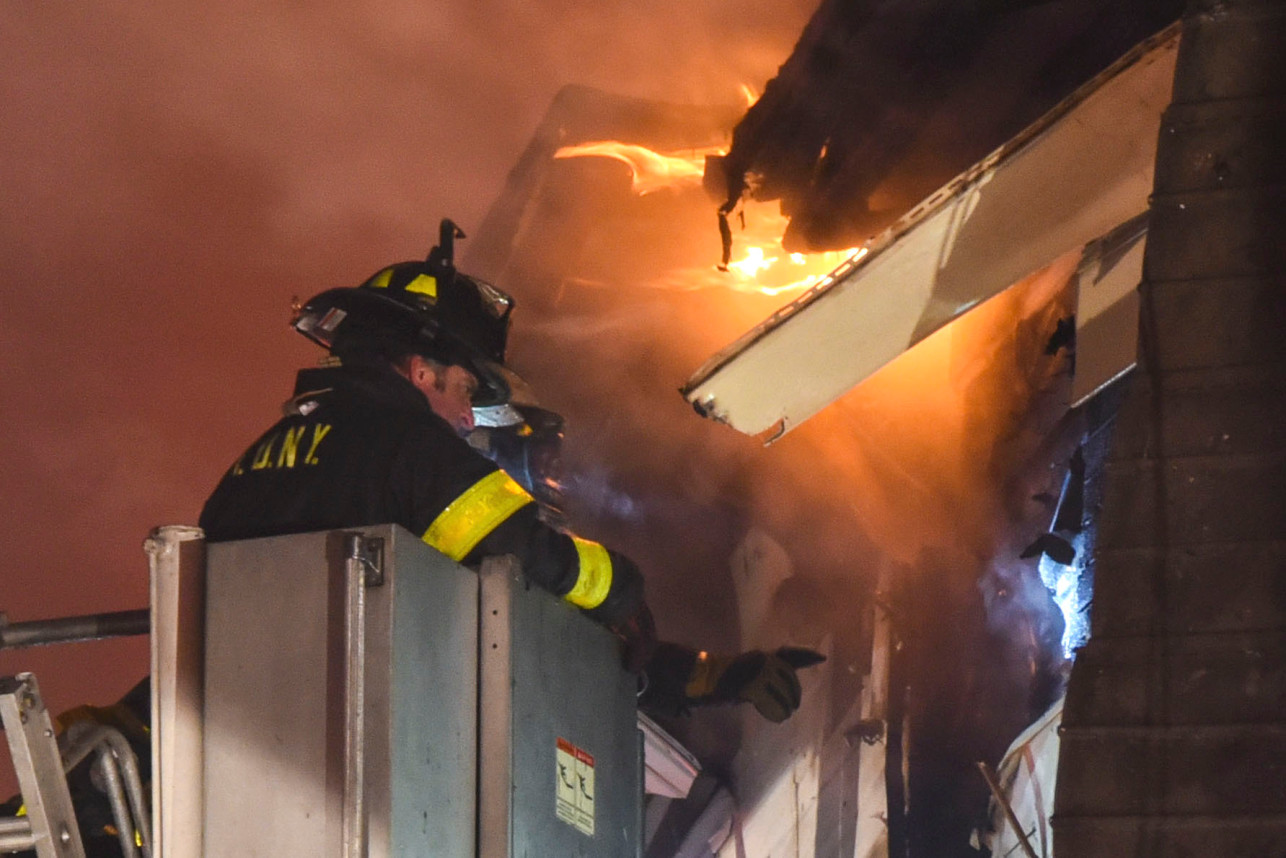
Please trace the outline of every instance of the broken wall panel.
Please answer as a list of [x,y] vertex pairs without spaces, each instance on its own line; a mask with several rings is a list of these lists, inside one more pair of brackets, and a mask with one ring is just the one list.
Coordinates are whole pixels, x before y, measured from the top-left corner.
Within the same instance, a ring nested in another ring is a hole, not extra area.
[[1074,342],[1067,344],[1075,353],[1072,396],[1072,407],[1079,406],[1119,378],[1135,365],[1139,309],[1137,285],[1141,281],[1146,231],[1146,218],[1140,217],[1128,222],[1102,239],[1087,246],[1076,274],[1077,297]]

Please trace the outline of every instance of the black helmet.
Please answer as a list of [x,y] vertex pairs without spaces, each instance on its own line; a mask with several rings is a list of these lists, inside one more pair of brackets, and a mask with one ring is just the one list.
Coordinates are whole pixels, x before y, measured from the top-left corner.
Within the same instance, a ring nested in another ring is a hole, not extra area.
[[462,365],[479,379],[474,406],[495,406],[509,401],[515,379],[503,366],[513,298],[488,283],[456,271],[453,264],[453,240],[465,236],[451,220],[442,220],[439,243],[424,262],[402,262],[382,268],[358,287],[333,288],[317,295],[298,310],[292,323],[294,328],[338,356],[362,351],[392,357],[413,353],[447,364]]

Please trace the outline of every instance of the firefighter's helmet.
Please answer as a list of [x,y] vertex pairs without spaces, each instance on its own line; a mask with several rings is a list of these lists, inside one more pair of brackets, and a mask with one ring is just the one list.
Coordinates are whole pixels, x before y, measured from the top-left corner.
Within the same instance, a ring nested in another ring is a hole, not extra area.
[[424,261],[401,262],[383,268],[357,287],[332,288],[312,298],[296,312],[292,327],[335,354],[363,349],[380,353],[380,349],[415,353],[443,363],[461,365],[478,377],[479,387],[473,403],[477,407],[498,406],[510,401],[517,379],[503,367],[512,303],[511,297],[490,284],[457,271],[453,263],[453,240],[465,236],[450,220],[442,220],[439,243]]

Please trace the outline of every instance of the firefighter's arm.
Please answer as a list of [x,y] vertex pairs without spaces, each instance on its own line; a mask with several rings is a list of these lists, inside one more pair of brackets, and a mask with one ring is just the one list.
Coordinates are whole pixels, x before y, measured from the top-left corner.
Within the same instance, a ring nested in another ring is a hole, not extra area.
[[[643,604],[643,579],[634,563],[622,555],[594,542],[557,531],[541,521],[534,501],[517,508],[486,533],[463,555],[450,555],[467,564],[479,562],[485,556],[510,554],[518,559],[528,580],[583,609],[595,620],[607,626],[623,622],[636,615]],[[432,538],[425,540],[438,547]],[[514,483],[516,491],[524,491]]]
[[414,496],[416,528],[424,541],[456,561],[472,565],[485,556],[511,554],[518,559],[529,581],[581,607],[595,620],[612,627],[636,624],[644,607],[642,578],[633,561],[595,542],[559,532],[541,521],[533,497],[512,478],[460,442],[454,450],[423,444],[411,447],[403,460],[406,477],[419,471],[422,478],[408,480],[407,492]]
[[539,521],[534,505],[518,512],[479,544],[478,556],[501,553],[513,554],[519,558],[528,579],[582,609],[591,618],[613,631],[624,642],[624,666],[632,672],[640,672],[649,659],[656,644],[655,627],[644,597],[643,576],[630,559],[595,542],[558,531]]
[[404,446],[397,464],[394,491],[399,497],[396,506],[411,506],[413,530],[427,543],[458,562],[475,565],[483,556],[515,555],[529,581],[583,609],[591,618],[613,630],[626,644],[626,665],[637,672],[647,660],[655,643],[654,628],[643,597],[643,579],[635,564],[626,557],[595,542],[558,531],[541,520],[535,499],[518,483],[456,437],[429,439],[416,435]]

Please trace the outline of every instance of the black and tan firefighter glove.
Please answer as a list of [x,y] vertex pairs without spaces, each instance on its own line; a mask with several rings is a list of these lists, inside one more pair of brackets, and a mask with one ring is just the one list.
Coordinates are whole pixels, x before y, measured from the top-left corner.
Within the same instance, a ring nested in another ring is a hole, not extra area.
[[685,689],[685,696],[696,705],[741,701],[751,703],[762,716],[775,723],[784,722],[801,704],[801,687],[796,674],[797,670],[821,663],[826,657],[811,649],[783,647],[773,652],[752,651],[736,656],[718,656],[702,653],[697,656]]

